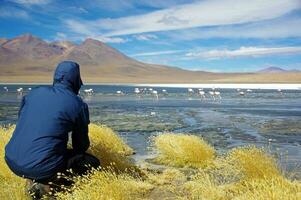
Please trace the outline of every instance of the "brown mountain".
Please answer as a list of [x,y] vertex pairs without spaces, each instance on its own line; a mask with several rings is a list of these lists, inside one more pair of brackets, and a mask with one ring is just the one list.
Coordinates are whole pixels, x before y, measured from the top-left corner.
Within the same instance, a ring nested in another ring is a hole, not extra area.
[[259,73],[285,73],[296,72],[296,73],[300,72],[300,70],[294,69],[290,70],[286,70],[279,67],[270,67],[262,69],[256,72]]
[[279,77],[274,80],[271,80],[263,75],[254,73],[245,74],[239,73],[215,73],[196,71],[190,71],[172,67],[142,63],[123,54],[117,50],[99,41],[92,39],[87,39],[82,43],[77,45],[67,41],[55,42],[50,43],[29,34],[25,34],[15,38],[9,39],[0,39],[0,82],[51,82],[52,78],[52,74],[57,64],[63,60],[72,60],[78,62],[81,66],[81,71],[84,81],[88,82],[130,83],[189,83],[212,82],[251,82],[255,80],[253,76],[258,77],[257,82],[261,80],[264,82],[289,82],[287,81],[301,82],[300,76],[295,76],[296,73],[292,73],[291,77]]
[[6,42],[8,41],[8,39],[2,38],[0,38],[0,46]]

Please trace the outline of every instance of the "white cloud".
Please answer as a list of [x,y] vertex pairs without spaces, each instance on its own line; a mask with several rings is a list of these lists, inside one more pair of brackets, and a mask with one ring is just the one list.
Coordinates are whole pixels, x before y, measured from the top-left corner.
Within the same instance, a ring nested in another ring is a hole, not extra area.
[[0,17],[18,18],[23,19],[28,19],[30,18],[29,14],[25,11],[20,9],[7,7],[0,7]]
[[262,22],[252,23],[236,26],[226,26],[206,28],[198,28],[194,29],[182,30],[171,32],[166,33],[167,37],[177,40],[193,40],[197,39],[220,38],[260,38],[264,39],[269,38],[280,38],[297,37],[301,37],[301,18],[291,18],[289,19],[281,19],[264,21]]
[[[203,1],[176,6],[170,8],[152,12],[147,14],[111,19],[102,19],[91,21],[77,21],[87,30],[96,30],[100,33],[110,36],[124,35],[150,32],[174,30],[184,29],[198,27],[240,24],[265,20],[276,18],[295,10],[301,8],[300,0],[254,0],[250,1],[232,0],[205,0]],[[74,27],[68,26],[72,29]]]
[[14,2],[19,4],[28,5],[40,5],[47,4],[52,0],[11,0]]
[[105,43],[123,43],[127,42],[127,40],[119,37],[109,37],[101,36],[97,36],[95,37],[91,37],[94,39],[101,41]]
[[256,57],[261,56],[278,55],[299,54],[301,54],[301,47],[297,46],[295,47],[242,47],[236,50],[230,50],[224,49],[226,50],[218,50],[200,51],[187,53],[186,56],[192,58],[214,59],[226,58],[243,57]]
[[166,55],[175,54],[183,52],[186,52],[183,50],[168,50],[166,51],[159,51],[151,52],[139,53],[131,55],[133,57],[140,57],[151,56]]
[[155,35],[151,34],[141,34],[137,35],[134,35],[133,37],[138,40],[142,41],[146,41],[155,39],[159,38]]
[[90,28],[86,27],[88,26],[78,21],[71,19],[65,21],[66,25],[76,33],[83,35],[89,36],[90,35],[95,35],[96,31],[94,31]]

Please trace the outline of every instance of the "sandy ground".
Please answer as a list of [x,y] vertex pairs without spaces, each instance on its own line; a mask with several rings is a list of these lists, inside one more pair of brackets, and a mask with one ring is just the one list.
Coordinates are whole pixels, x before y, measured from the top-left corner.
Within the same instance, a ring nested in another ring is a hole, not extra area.
[[[99,84],[104,83],[119,84],[193,84],[205,84],[205,83],[209,84],[230,83],[234,84],[235,83],[254,83],[258,84],[263,83],[301,83],[301,73],[277,73],[261,74],[249,73],[245,74],[241,74],[211,73],[205,74],[199,73],[190,75],[186,74],[180,75],[182,74],[178,74],[171,76],[166,75],[158,76],[125,76],[117,75],[113,76],[109,74],[104,74],[100,76],[90,76],[83,74],[82,77],[84,83],[95,83]],[[0,75],[0,82],[5,83],[52,83],[52,75],[20,76],[15,75],[9,76]]]

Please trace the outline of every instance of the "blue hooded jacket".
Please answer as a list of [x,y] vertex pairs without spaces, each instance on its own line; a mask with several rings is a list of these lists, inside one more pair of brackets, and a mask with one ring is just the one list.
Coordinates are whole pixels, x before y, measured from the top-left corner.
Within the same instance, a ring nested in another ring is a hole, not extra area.
[[46,179],[51,177],[61,170],[65,168],[67,160],[67,151],[68,133],[72,131],[72,144],[73,150],[77,153],[84,153],[89,147],[88,127],[89,121],[89,113],[87,104],[83,102],[81,98],[77,95],[82,84],[79,66],[78,64],[70,61],[64,61],[57,66],[54,76],[53,86],[48,86],[38,87],[32,90],[28,95],[23,97],[19,112],[19,116],[17,124],[13,134],[5,149],[5,159],[9,167],[16,175],[31,179],[40,180]]

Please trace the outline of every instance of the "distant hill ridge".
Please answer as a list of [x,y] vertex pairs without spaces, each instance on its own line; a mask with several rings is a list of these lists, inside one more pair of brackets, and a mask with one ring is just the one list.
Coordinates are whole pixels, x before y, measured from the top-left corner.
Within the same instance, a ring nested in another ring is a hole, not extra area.
[[257,73],[279,73],[294,72],[300,72],[300,70],[294,69],[290,70],[286,70],[282,68],[278,67],[269,67],[265,68],[261,70],[257,71]]
[[[253,81],[251,77],[250,81],[248,76],[254,76],[259,77],[271,72],[285,72],[282,69],[270,68],[262,70],[256,76],[256,73],[214,73],[203,71],[191,71],[178,68],[161,65],[149,64],[141,62],[127,56],[116,49],[100,41],[89,38],[79,44],[75,44],[69,41],[65,41],[47,42],[30,34],[26,34],[10,39],[0,38],[0,82],[51,82],[53,72],[56,66],[60,61],[67,60],[72,60],[78,62],[81,66],[81,73],[86,81],[91,82],[130,83],[190,83],[213,82],[246,82]],[[280,82],[287,81],[279,76]],[[300,79],[294,75],[293,81]],[[264,82],[270,79],[264,78]]]

